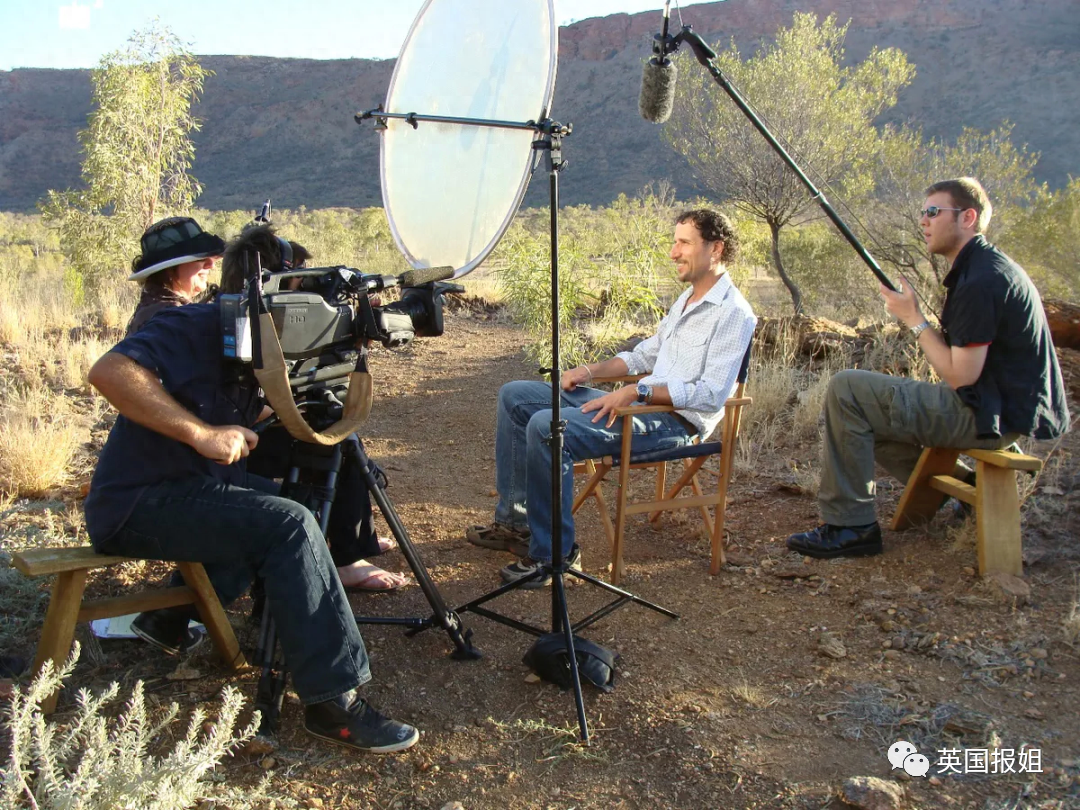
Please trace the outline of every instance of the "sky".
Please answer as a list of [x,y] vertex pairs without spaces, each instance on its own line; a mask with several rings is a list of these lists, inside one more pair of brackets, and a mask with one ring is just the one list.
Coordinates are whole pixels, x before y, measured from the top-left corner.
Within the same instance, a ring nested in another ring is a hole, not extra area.
[[[395,58],[413,20],[425,0],[184,0],[167,4],[137,0],[0,0],[0,71],[16,67],[93,68],[102,56],[123,47],[132,32],[146,27],[156,14],[197,55],[259,55],[313,58]],[[664,0],[554,0],[559,24],[621,12],[633,13],[662,8]],[[703,0],[680,0],[683,8]]]

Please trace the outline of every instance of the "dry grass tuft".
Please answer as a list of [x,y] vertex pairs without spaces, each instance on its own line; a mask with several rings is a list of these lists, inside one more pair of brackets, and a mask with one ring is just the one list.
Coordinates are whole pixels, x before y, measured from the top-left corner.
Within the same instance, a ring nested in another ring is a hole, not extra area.
[[749,681],[744,673],[740,672],[740,676],[728,691],[732,698],[754,709],[763,709],[771,706],[778,702],[778,698],[769,696],[765,690]]
[[60,359],[59,372],[59,382],[65,387],[71,389],[84,389],[88,387],[87,376],[90,368],[101,356],[107,352],[111,345],[96,337],[91,337],[86,339],[70,344]]
[[822,470],[815,464],[805,465],[801,467],[796,464],[792,464],[792,473],[794,485],[803,493],[810,496],[817,496],[820,489],[821,477]]
[[70,480],[72,462],[84,439],[84,431],[65,405],[66,400],[39,388],[28,388],[15,391],[8,399],[0,416],[0,489],[24,497],[38,497]]

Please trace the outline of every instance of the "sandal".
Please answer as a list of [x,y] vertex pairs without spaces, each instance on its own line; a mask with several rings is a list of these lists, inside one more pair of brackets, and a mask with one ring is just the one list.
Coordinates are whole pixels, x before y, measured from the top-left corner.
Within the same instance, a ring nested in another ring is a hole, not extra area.
[[465,533],[466,540],[471,544],[484,548],[510,552],[520,557],[527,555],[531,533],[527,530],[516,529],[496,522],[486,526],[478,525],[470,526]]
[[[344,566],[345,569],[354,568],[368,569],[357,582],[350,584],[343,583],[343,588],[347,593],[362,592],[385,592],[397,590],[407,584],[410,580],[405,575],[387,571],[369,563],[363,560],[359,560],[350,566]],[[339,569],[340,578],[342,569]]]

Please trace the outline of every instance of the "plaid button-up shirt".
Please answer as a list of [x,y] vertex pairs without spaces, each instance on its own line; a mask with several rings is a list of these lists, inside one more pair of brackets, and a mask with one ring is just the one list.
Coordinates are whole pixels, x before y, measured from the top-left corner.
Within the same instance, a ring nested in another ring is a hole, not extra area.
[[651,385],[666,385],[677,412],[695,426],[702,437],[708,437],[723,418],[725,401],[734,393],[743,357],[752,339],[757,320],[749,304],[725,272],[700,301],[686,305],[693,288],[685,290],[661,322],[657,333],[638,344],[632,351],[619,353],[632,375],[648,374],[641,382]]

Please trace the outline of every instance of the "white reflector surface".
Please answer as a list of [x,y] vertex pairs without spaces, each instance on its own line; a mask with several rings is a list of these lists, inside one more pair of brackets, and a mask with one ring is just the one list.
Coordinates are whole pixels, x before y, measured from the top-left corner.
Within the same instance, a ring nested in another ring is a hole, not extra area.
[[[396,242],[414,268],[453,266],[457,278],[474,269],[492,250],[512,220],[528,185],[535,131],[421,122],[416,129],[405,121],[390,119],[382,135],[381,176],[384,207]],[[557,57],[557,27],[552,0],[427,0],[412,26],[397,61],[384,107],[387,112],[516,122],[539,121],[549,112],[554,88]]]

